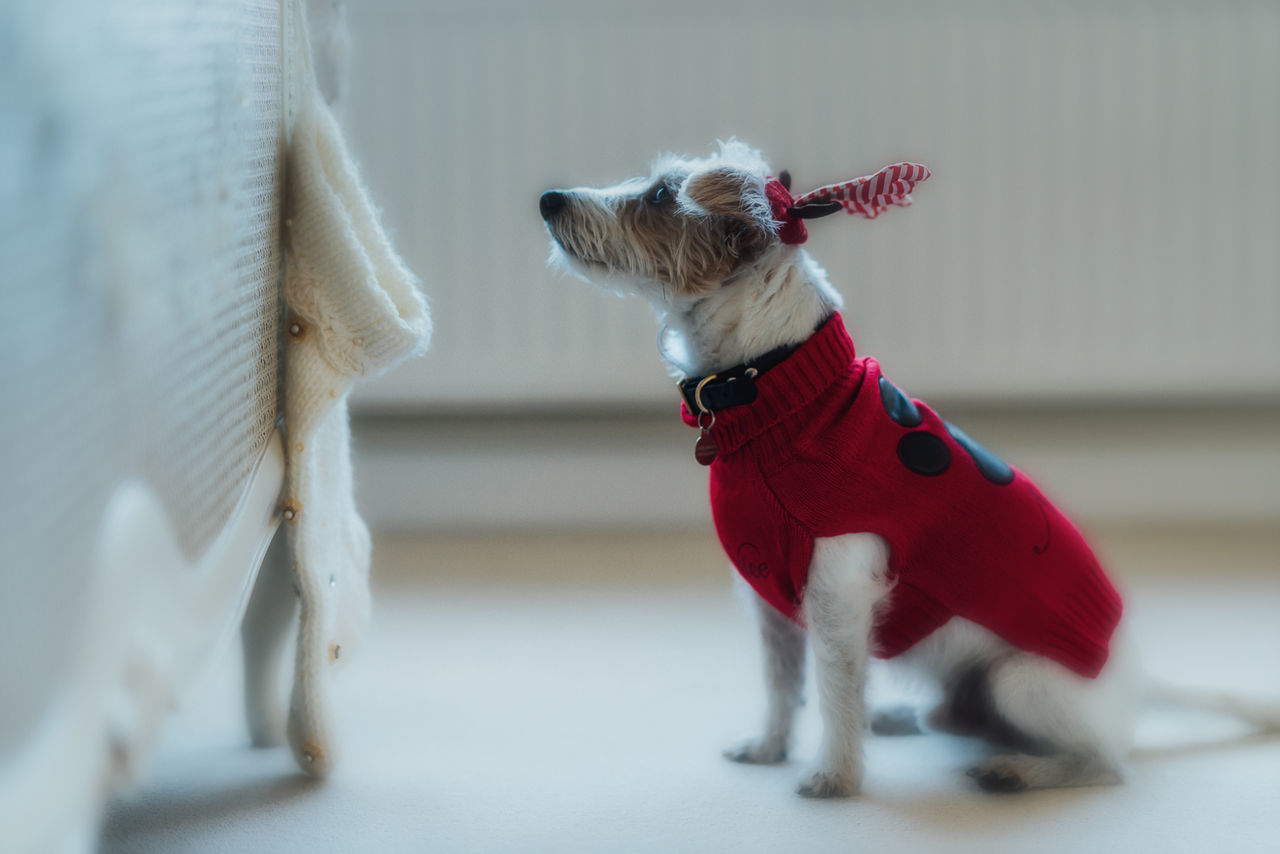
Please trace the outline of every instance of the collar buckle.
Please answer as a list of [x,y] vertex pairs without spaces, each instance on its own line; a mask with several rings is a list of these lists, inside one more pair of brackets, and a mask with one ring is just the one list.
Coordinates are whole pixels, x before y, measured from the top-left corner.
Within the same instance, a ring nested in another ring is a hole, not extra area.
[[683,380],[677,384],[683,398],[690,411],[695,414],[711,413],[731,407],[749,404],[755,401],[758,395],[755,379],[759,374],[759,370],[753,367],[741,367],[717,374]]

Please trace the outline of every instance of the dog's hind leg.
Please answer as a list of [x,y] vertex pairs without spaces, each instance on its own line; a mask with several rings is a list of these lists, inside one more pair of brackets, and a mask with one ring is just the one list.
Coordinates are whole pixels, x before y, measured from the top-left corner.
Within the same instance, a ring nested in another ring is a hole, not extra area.
[[988,674],[990,697],[996,714],[1013,730],[1030,739],[1039,748],[1033,752],[1012,753],[994,756],[969,771],[983,789],[1000,792],[1042,788],[1117,784],[1122,780],[1122,759],[1129,749],[1137,700],[1136,664],[1123,642],[1116,639],[1112,659],[1097,679],[1085,679],[1046,659],[1030,654],[1019,654],[992,664]]
[[1045,756],[1036,756],[1028,754],[1009,754],[994,756],[968,771],[968,775],[976,779],[980,787],[989,792],[1012,792],[1042,788],[1055,788],[1118,784],[1123,780],[1117,765],[1096,751],[1087,750],[1061,750]]
[[805,660],[805,631],[761,598],[755,597],[763,646],[765,679],[767,696],[766,719],[762,736],[726,750],[723,755],[732,761],[754,764],[778,764],[787,759],[796,710],[802,704]]
[[854,534],[816,540],[804,604],[814,655],[824,730],[820,757],[816,768],[802,780],[798,792],[805,797],[844,797],[858,793],[862,780],[862,738],[866,723],[865,687],[875,610],[887,590],[888,546],[880,537],[870,534]]

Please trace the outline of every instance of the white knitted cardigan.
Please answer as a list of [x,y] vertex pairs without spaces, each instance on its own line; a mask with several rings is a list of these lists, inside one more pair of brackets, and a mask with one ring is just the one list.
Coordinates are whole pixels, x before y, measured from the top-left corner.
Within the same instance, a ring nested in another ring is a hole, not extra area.
[[288,740],[302,769],[321,777],[332,767],[331,718],[326,694],[331,667],[352,650],[369,612],[370,539],[354,505],[347,398],[354,381],[377,374],[427,346],[431,320],[414,278],[393,250],[365,193],[336,123],[310,77],[300,91],[289,145],[286,214],[284,422],[287,446],[286,485],[281,513],[286,529],[300,611],[293,687],[288,716]]

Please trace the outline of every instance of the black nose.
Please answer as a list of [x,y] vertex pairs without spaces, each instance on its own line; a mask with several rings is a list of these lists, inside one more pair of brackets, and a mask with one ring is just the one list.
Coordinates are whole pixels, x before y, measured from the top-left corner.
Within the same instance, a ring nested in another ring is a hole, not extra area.
[[540,211],[544,220],[549,219],[564,208],[567,204],[568,200],[565,194],[554,190],[543,192],[540,198]]

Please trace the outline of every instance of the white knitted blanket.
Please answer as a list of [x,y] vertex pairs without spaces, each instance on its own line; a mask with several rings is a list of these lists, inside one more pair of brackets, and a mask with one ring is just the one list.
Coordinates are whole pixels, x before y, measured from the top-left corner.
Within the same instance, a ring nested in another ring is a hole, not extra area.
[[331,668],[353,650],[369,612],[370,535],[354,505],[347,398],[354,381],[380,373],[428,345],[430,318],[415,279],[390,246],[348,154],[339,128],[313,84],[302,91],[290,141],[286,219],[284,415],[287,446],[286,489],[282,507],[301,615],[287,735],[299,764],[309,773],[323,777],[332,764],[331,726],[326,687]]

